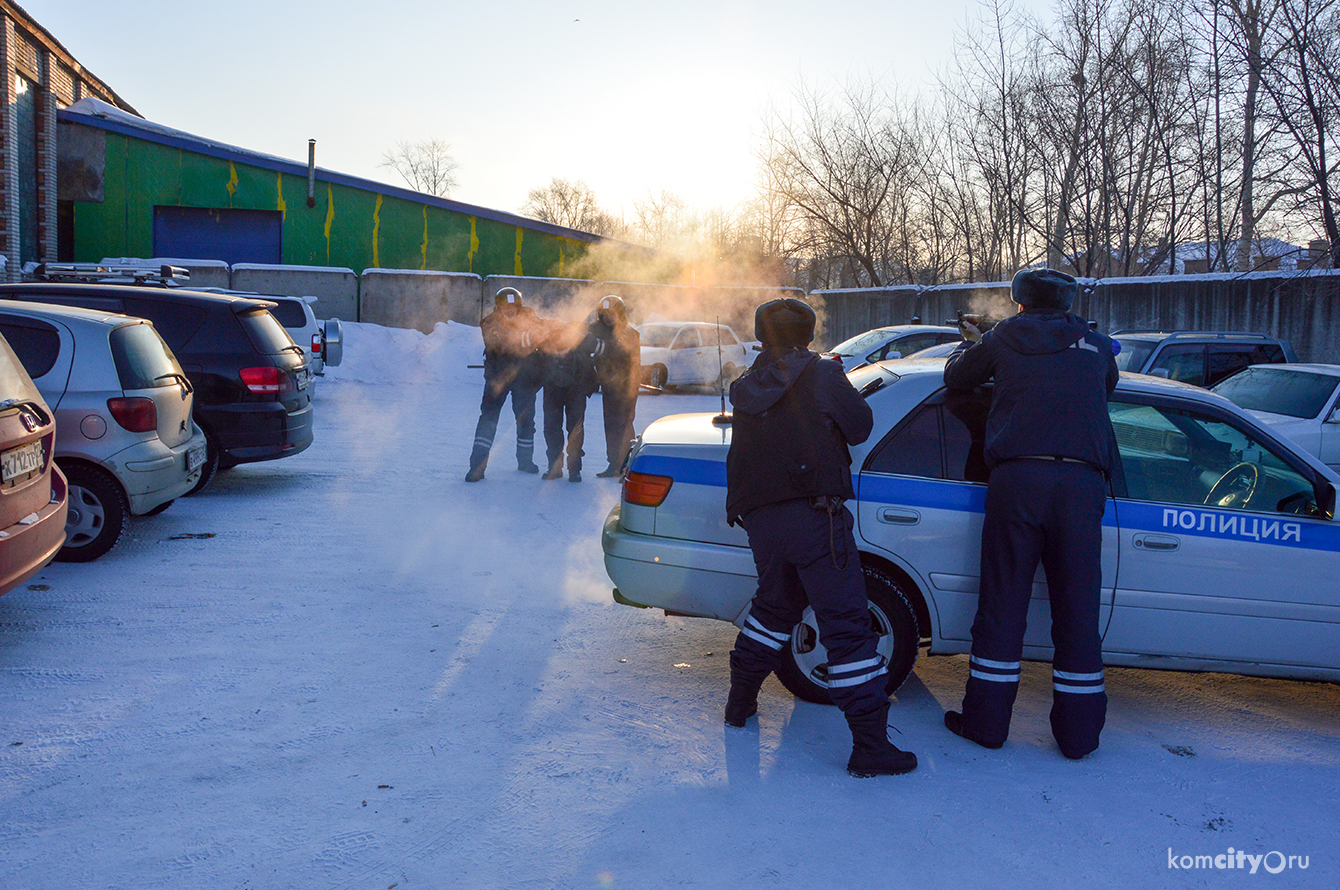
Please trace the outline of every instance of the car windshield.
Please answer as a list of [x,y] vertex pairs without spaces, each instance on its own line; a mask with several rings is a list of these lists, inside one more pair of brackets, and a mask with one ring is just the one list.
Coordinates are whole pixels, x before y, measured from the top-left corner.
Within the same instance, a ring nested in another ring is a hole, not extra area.
[[179,385],[184,376],[181,368],[175,357],[150,323],[123,325],[112,331],[109,340],[122,390],[137,390]]
[[662,348],[669,347],[680,328],[672,325],[648,325],[639,327],[640,345],[646,347],[657,347]]
[[1256,367],[1251,367],[1216,384],[1212,390],[1245,409],[1301,418],[1315,418],[1322,412],[1340,380],[1340,375],[1321,374]]
[[832,348],[829,352],[846,356],[864,355],[877,347],[891,337],[888,331],[872,330],[853,337]]
[[1120,351],[1115,358],[1119,370],[1124,371],[1140,372],[1145,365],[1150,355],[1154,351],[1156,344],[1146,341],[1117,337],[1113,339],[1120,345]]

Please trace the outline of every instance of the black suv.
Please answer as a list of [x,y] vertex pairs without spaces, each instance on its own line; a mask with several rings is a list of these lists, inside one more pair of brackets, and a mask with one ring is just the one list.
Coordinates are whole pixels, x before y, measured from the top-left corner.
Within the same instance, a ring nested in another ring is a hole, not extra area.
[[215,295],[183,290],[122,285],[25,283],[0,285],[0,298],[92,308],[148,319],[171,348],[195,390],[194,418],[207,435],[208,452],[200,483],[193,491],[203,488],[218,468],[289,456],[305,450],[313,441],[313,409],[309,390],[310,372],[304,353],[269,310],[273,304],[263,299]]
[[1291,346],[1285,341],[1259,333],[1211,332],[1118,331],[1110,335],[1120,347],[1116,360],[1120,370],[1142,373],[1176,380],[1207,388],[1250,365],[1257,364],[1296,362],[1296,356]]

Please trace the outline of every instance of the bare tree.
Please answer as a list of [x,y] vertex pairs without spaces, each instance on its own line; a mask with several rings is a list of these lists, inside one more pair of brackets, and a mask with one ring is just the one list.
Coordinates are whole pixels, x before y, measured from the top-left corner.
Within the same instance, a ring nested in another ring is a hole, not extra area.
[[402,141],[397,143],[394,149],[384,153],[382,162],[377,166],[391,170],[400,175],[413,190],[446,198],[458,183],[455,173],[459,165],[450,152],[450,145],[440,139],[434,138],[412,143]]
[[627,227],[623,222],[602,209],[595,193],[584,181],[554,177],[548,185],[528,191],[528,199],[521,212],[538,220],[612,238],[623,238],[626,234]]

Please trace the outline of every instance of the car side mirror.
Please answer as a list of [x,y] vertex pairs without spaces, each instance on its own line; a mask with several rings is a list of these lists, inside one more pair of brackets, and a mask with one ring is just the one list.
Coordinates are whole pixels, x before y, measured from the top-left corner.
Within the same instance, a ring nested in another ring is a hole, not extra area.
[[1323,423],[1336,424],[1340,424],[1340,404],[1338,404],[1325,419]]
[[1150,376],[1166,379],[1170,379],[1170,370],[1166,368],[1159,368],[1153,369],[1149,372]]
[[1334,519],[1335,513],[1337,492],[1335,486],[1326,480],[1318,480],[1315,489],[1318,514],[1328,519]]
[[892,359],[900,359],[904,356],[901,351],[894,350],[887,353],[887,358]]

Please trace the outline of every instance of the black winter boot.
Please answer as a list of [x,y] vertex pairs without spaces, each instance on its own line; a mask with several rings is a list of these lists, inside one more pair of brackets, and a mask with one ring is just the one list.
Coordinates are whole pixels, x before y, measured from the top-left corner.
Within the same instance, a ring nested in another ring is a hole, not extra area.
[[746,682],[733,681],[730,690],[725,710],[724,722],[728,725],[739,728],[744,727],[748,719],[757,713],[757,696],[762,683],[753,684]]
[[847,767],[850,776],[865,778],[881,775],[900,775],[913,771],[917,765],[916,754],[902,751],[890,743],[887,736],[887,717],[889,706],[887,702],[873,713],[859,716],[847,715],[847,720],[853,736],[853,751]]

